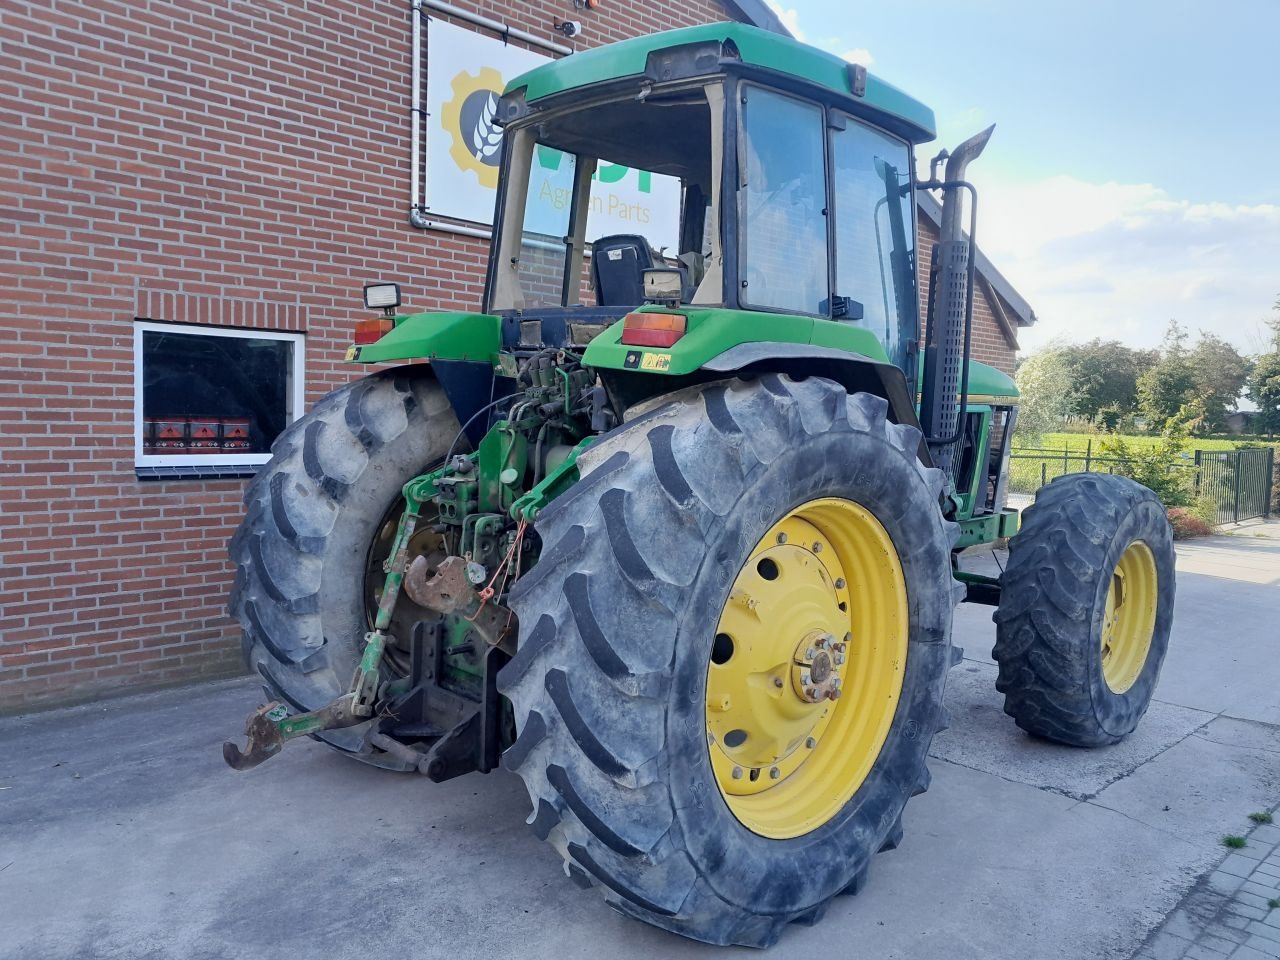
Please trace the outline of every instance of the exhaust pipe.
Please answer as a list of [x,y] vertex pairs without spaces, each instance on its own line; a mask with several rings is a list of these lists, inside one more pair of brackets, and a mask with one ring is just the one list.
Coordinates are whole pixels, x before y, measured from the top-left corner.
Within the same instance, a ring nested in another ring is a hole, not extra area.
[[[935,463],[954,481],[955,448],[964,435],[964,416],[967,409],[969,361],[971,352],[974,267],[973,247],[976,242],[976,189],[964,179],[968,165],[982,153],[994,129],[994,124],[963,142],[950,155],[944,150],[931,161],[930,180],[917,184],[917,189],[937,189],[943,192],[940,239],[932,255],[927,316],[925,357],[921,385],[921,426]],[[971,196],[969,234],[966,241],[961,224],[961,202],[959,190],[967,190]],[[945,159],[945,179],[937,180],[936,169]]]

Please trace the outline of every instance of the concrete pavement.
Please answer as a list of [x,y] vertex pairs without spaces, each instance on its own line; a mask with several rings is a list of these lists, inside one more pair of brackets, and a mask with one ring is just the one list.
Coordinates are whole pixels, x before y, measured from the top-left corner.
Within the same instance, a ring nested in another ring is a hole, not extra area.
[[[726,957],[758,953],[705,947],[626,920],[565,879],[555,853],[523,826],[529,803],[520,781],[504,773],[437,784],[362,767],[308,740],[249,774],[233,774],[220,761],[219,743],[238,730],[259,694],[252,682],[239,680],[0,721],[0,957],[20,960],[51,958],[429,958]],[[1161,956],[1160,926],[1223,860],[1222,834],[1248,832],[1247,813],[1276,807],[1280,786],[1280,539],[1242,533],[1179,546],[1179,582],[1173,641],[1155,703],[1138,731],[1122,745],[1098,751],[1075,750],[1030,740],[1002,712],[988,655],[994,635],[988,608],[962,606],[954,635],[968,653],[947,687],[953,727],[935,739],[932,789],[908,805],[903,846],[877,858],[865,893],[837,901],[821,925],[787,931],[773,957],[1067,960]]]

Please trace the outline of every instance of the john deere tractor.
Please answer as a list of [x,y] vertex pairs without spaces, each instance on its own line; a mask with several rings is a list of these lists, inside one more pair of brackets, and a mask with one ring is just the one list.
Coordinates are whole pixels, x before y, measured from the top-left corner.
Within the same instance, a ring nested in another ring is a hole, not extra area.
[[[373,284],[347,361],[387,366],[330,394],[285,431],[244,497],[248,514],[230,547],[238,572],[230,607],[243,628],[245,654],[271,699],[248,719],[248,745],[223,750],[233,768],[251,768],[304,734],[373,765],[442,780],[503,765],[528,786],[531,829],[561,854],[568,877],[632,917],[708,943],[768,946],[789,922],[816,922],[834,896],[860,890],[874,854],[899,845],[906,802],[929,787],[929,743],[946,722],[943,681],[961,653],[950,644],[953,608],[962,600],[995,606],[997,685],[1016,724],[1035,735],[1085,747],[1113,744],[1132,731],[1149,704],[1169,639],[1174,581],[1170,528],[1154,494],[1121,476],[1071,475],[1049,483],[1023,518],[1003,506],[1018,392],[1005,374],[970,359],[975,195],[963,177],[991,130],[934,159],[928,181],[916,178],[912,151],[935,136],[931,110],[855,65],[773,33],[723,22],[626,41],[548,63],[511,81],[497,105],[503,140],[493,238],[481,312],[401,313],[397,285]],[[932,249],[927,324],[918,321],[916,190],[936,190],[944,202],[940,242]],[[1007,568],[998,580],[960,569],[961,549],[1012,537]],[[645,181],[650,205],[619,203],[607,193],[620,168]],[[599,233],[626,215],[626,232]]]

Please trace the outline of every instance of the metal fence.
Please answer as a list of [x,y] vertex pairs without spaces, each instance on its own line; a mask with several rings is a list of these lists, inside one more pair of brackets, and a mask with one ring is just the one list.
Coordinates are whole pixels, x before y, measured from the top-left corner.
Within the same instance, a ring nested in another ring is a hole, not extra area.
[[1219,524],[1269,516],[1274,478],[1275,447],[1224,451],[1195,451],[1195,463],[1197,467],[1196,486],[1197,495],[1212,498],[1217,506]]
[[[1217,507],[1217,522],[1221,524],[1269,516],[1275,467],[1275,448],[1269,447],[1226,451],[1195,450],[1170,463],[1170,469],[1185,471],[1196,496],[1212,498]],[[1010,503],[1014,506],[1024,506],[1039,488],[1057,477],[1067,474],[1085,472],[1125,474],[1130,461],[1124,458],[1093,455],[1091,441],[1085,450],[1023,448],[1012,453],[1009,462],[1009,483]]]

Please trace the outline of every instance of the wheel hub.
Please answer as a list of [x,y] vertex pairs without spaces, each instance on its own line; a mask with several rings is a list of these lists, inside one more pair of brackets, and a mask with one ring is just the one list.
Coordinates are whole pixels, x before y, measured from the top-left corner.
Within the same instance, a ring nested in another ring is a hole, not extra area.
[[810,704],[839,699],[841,682],[838,669],[844,662],[843,652],[845,644],[837,642],[831,633],[814,633],[809,634],[796,648],[791,675],[793,687],[800,698]]
[[[900,564],[888,534],[869,511],[850,501],[826,499],[803,505],[776,524],[752,551],[734,583],[717,628],[708,669],[706,697],[707,737],[717,783],[736,816],[755,831],[767,836],[795,836],[813,829],[850,797],[871,767],[893,720],[905,665],[907,621],[905,589]],[[854,636],[868,638],[855,648]]]

